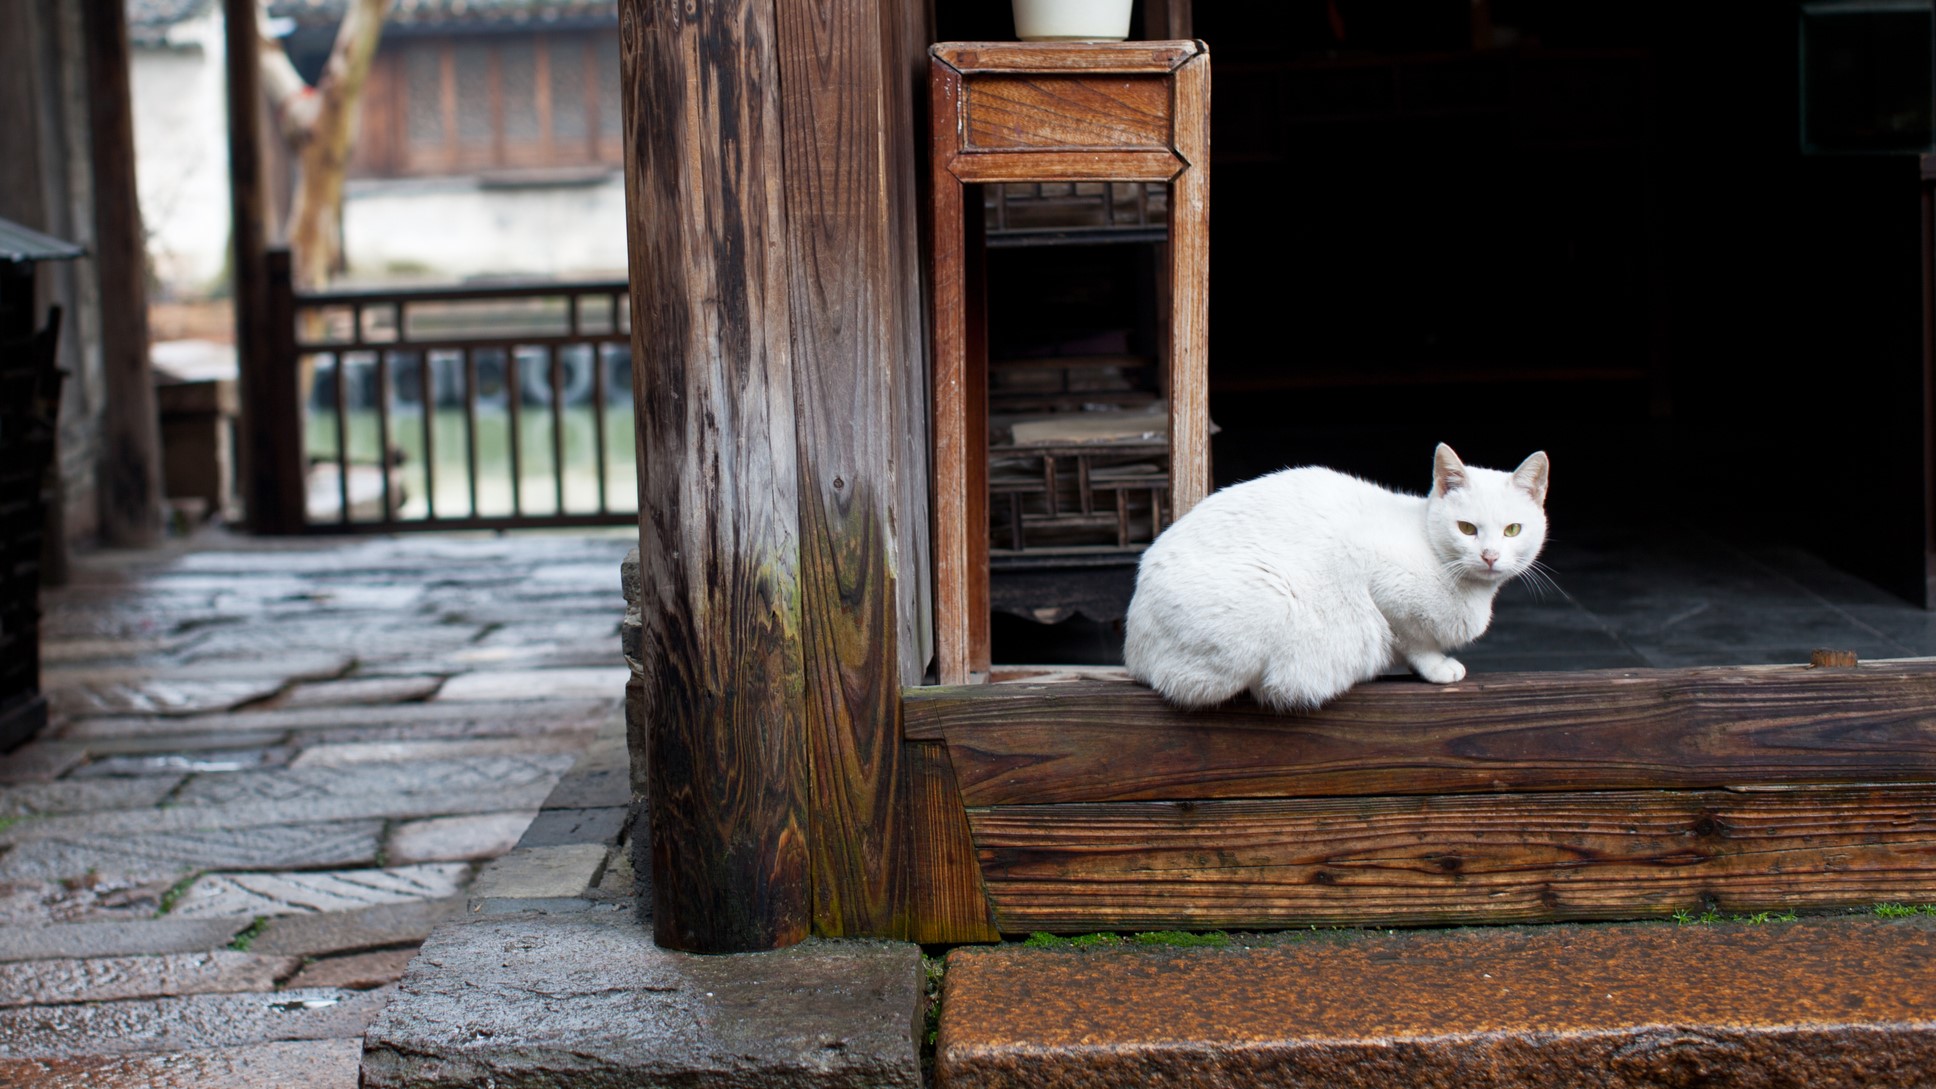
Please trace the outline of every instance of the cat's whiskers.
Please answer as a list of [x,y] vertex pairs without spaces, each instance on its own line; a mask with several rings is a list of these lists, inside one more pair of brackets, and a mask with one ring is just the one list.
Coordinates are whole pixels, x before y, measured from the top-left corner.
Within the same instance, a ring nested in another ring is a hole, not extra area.
[[1577,605],[1577,601],[1557,583],[1549,567],[1537,559],[1529,560],[1527,565],[1521,572],[1536,599],[1543,600],[1548,589],[1567,601]]

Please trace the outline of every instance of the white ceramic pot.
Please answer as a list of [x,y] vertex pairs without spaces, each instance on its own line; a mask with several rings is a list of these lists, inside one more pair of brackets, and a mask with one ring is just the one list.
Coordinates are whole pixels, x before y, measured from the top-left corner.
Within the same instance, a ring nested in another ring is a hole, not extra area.
[[1017,36],[1024,41],[1119,41],[1128,38],[1132,0],[1011,0]]

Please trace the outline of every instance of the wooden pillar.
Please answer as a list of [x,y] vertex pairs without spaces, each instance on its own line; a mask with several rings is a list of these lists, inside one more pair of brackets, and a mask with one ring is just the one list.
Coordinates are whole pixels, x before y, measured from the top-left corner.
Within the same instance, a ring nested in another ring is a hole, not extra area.
[[699,951],[763,950],[818,934],[906,935],[911,859],[898,689],[926,671],[926,395],[913,92],[926,14],[913,0],[733,0],[684,6],[622,0],[620,7],[641,519],[643,711],[649,830],[637,861],[653,871],[653,926],[660,945]]
[[808,758],[804,728],[798,484],[781,157],[778,65],[771,0],[731,0],[685,5],[628,0],[621,4],[629,254],[640,487],[643,687],[655,938],[662,946],[722,953],[783,946],[807,936],[811,915],[808,846]]
[[265,186],[256,0],[224,0],[234,305],[241,410],[238,432],[239,480],[250,529],[260,533],[291,533],[303,529],[302,419],[294,360],[282,360],[274,350],[267,250],[272,232]]
[[108,544],[126,547],[150,547],[159,541],[162,517],[159,423],[149,359],[145,247],[136,184],[125,4],[120,0],[87,0],[84,8],[91,152],[95,192],[95,263],[104,318],[101,337],[105,397],[99,463],[101,536]]

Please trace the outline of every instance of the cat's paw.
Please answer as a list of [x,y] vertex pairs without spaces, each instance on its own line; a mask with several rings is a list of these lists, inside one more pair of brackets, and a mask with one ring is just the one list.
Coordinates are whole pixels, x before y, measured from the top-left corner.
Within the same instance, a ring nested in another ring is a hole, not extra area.
[[1466,675],[1466,669],[1463,664],[1455,659],[1441,655],[1435,655],[1430,658],[1420,657],[1411,662],[1416,673],[1428,682],[1441,685],[1455,683],[1464,679]]

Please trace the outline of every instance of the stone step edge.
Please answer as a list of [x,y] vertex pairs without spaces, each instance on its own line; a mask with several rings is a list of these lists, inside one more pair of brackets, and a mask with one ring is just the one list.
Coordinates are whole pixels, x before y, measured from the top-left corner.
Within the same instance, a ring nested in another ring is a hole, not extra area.
[[1716,1084],[1919,1086],[1936,1066],[1936,920],[1840,917],[1765,924],[1578,924],[1420,931],[1325,931],[1258,936],[1258,944],[1227,948],[1123,947],[1104,948],[959,947],[948,955],[935,1059],[937,1086],[950,1089],[1069,1084],[1087,1087],[1267,1085],[1344,1087],[1442,1084],[1646,1086]]

